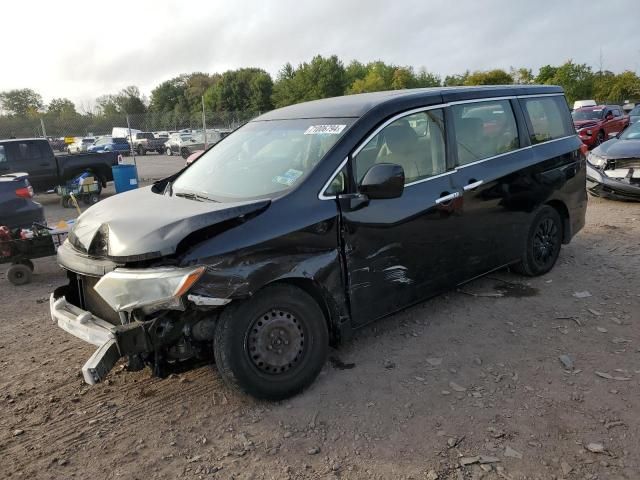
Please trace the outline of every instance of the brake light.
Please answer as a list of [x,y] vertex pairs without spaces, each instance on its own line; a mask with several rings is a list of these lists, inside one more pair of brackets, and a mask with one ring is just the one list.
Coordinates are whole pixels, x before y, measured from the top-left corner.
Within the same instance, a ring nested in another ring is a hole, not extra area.
[[33,197],[34,195],[34,191],[31,185],[28,186],[19,188],[15,191],[16,196],[20,197],[21,198],[29,199]]

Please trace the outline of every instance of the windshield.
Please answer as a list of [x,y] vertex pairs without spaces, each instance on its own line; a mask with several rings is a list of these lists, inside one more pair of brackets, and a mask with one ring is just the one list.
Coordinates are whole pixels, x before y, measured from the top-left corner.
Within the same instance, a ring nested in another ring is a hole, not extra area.
[[598,120],[602,118],[603,109],[579,109],[572,112],[572,116],[574,121],[594,120]]
[[631,110],[630,115],[633,116],[640,116],[640,106],[637,106]]
[[626,129],[621,133],[619,138],[623,140],[640,140],[640,123],[637,122],[632,124]]
[[348,118],[331,119],[323,118],[250,122],[217,144],[209,150],[176,179],[173,185],[174,193],[196,193],[215,200],[234,199],[232,200],[275,196],[295,187],[306,177],[344,133],[353,120]]

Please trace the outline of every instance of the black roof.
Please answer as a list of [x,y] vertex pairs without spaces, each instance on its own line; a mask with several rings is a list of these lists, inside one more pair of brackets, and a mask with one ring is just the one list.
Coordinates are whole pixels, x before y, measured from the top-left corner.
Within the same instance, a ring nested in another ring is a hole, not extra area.
[[410,89],[387,91],[341,96],[301,103],[274,110],[260,116],[256,120],[269,120],[303,118],[333,118],[344,117],[359,118],[372,109],[384,105],[388,107],[410,108],[416,106],[442,103],[480,98],[500,97],[505,96],[564,93],[562,88],[558,86],[536,85],[505,85],[503,86],[445,87]]

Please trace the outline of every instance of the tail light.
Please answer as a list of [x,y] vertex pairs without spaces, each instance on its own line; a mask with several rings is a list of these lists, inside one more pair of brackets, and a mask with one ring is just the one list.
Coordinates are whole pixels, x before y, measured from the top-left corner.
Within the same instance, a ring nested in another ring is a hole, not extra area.
[[589,150],[587,145],[583,143],[579,148],[584,157],[586,158]]
[[31,185],[27,185],[27,186],[19,188],[15,191],[16,196],[21,197],[19,198],[31,199],[34,195],[34,191],[32,186]]

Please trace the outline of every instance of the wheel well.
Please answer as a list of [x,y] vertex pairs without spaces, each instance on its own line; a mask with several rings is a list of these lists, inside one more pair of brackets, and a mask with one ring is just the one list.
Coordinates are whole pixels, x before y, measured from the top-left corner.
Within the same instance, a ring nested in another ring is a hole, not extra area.
[[562,219],[563,229],[562,234],[563,232],[562,243],[567,244],[571,237],[571,233],[570,218],[568,209],[563,201],[557,200],[552,200],[546,204],[550,206],[556,210]]
[[299,288],[307,293],[316,301],[322,312],[328,327],[330,338],[331,345],[336,344],[339,334],[337,325],[339,321],[336,317],[337,316],[329,306],[327,299],[320,286],[319,286],[311,279],[296,277],[291,277],[278,280],[268,285],[272,285],[280,283],[285,283]]

